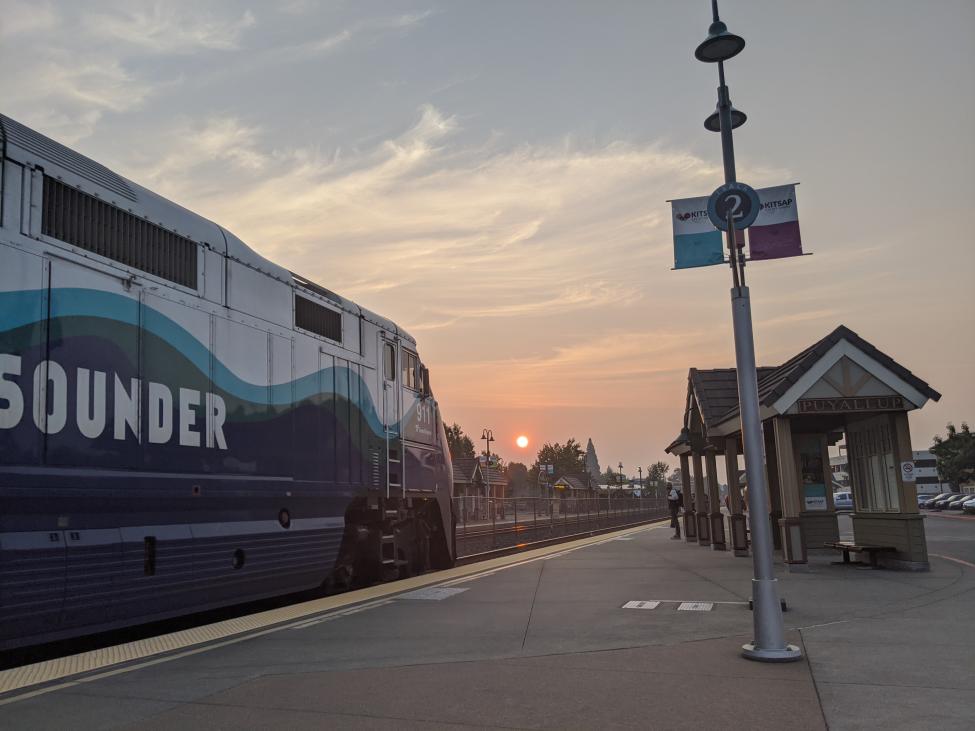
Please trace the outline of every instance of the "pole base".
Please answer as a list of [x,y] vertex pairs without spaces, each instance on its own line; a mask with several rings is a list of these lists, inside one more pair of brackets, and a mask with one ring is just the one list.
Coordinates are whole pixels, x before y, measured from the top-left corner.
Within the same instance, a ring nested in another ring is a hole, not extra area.
[[787,645],[781,649],[770,649],[758,648],[752,643],[748,643],[742,646],[742,656],[747,659],[762,662],[776,662],[780,663],[797,661],[802,659],[802,654],[799,648],[794,645]]

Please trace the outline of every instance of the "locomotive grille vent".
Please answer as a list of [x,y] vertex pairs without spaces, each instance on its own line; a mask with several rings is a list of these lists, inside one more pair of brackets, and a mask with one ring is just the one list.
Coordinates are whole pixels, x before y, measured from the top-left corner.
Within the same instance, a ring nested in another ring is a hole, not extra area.
[[380,482],[380,457],[378,449],[371,449],[371,456],[372,478],[372,484],[375,486],[379,486]]
[[342,332],[341,313],[327,308],[307,298],[295,295],[295,322],[296,326],[338,342],[342,342]]
[[42,234],[192,289],[197,289],[197,245],[192,241],[66,185],[50,177],[44,176]]

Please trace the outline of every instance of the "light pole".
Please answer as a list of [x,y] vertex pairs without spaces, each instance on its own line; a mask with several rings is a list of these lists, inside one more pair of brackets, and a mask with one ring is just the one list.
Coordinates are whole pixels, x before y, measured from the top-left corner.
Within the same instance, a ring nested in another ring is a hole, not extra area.
[[[800,648],[785,643],[783,621],[776,580],[774,576],[767,490],[764,467],[764,441],[759,408],[756,366],[749,293],[744,277],[745,257],[736,240],[733,218],[729,210],[727,241],[733,277],[731,296],[738,388],[751,528],[754,577],[752,583],[754,640],[741,648],[745,658],[770,662],[794,661],[801,658]],[[706,130],[720,131],[726,184],[736,182],[732,130],[746,122],[746,115],[732,108],[722,63],[737,55],[745,46],[744,39],[728,32],[725,24],[719,20],[717,0],[712,0],[713,21],[707,37],[695,51],[696,58],[703,62],[718,64],[719,80],[717,109],[705,122]]]
[[642,471],[642,466],[638,466],[638,482],[640,489],[640,496],[642,499],[643,495]]
[[485,475],[485,479],[492,497],[494,497],[494,489],[491,483],[489,474],[490,466],[490,443],[495,440],[491,429],[486,428],[482,430],[482,435],[481,439],[486,442],[486,454]]
[[622,497],[623,492],[622,488],[623,484],[623,466],[620,461],[618,465],[619,475],[619,488],[621,496]]

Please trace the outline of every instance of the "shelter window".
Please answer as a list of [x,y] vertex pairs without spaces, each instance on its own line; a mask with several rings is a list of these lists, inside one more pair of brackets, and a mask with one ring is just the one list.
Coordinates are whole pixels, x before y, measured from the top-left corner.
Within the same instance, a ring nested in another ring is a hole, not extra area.
[[847,440],[850,470],[858,509],[865,512],[898,512],[900,508],[898,496],[898,465],[894,459],[891,426],[888,418],[881,416],[848,427]]

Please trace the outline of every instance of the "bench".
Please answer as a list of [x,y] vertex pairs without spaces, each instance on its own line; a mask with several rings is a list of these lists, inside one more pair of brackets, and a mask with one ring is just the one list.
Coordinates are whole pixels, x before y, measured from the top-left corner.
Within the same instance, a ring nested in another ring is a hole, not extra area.
[[850,553],[865,553],[868,555],[871,567],[877,568],[878,564],[877,560],[878,554],[892,552],[896,552],[897,548],[890,546],[859,544],[846,541],[824,542],[824,547],[842,551],[844,564],[851,564]]

